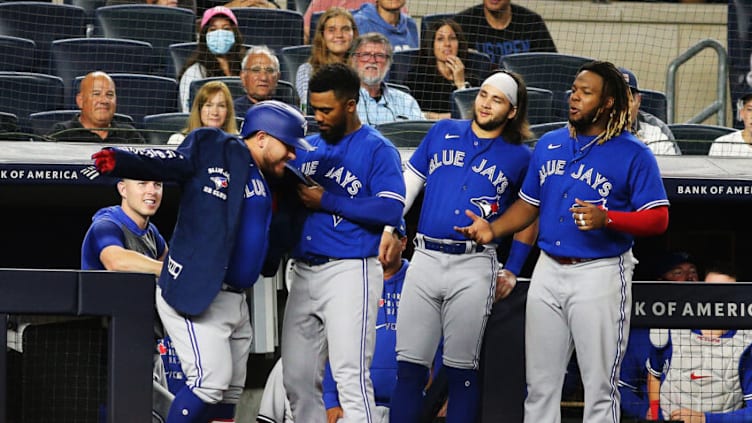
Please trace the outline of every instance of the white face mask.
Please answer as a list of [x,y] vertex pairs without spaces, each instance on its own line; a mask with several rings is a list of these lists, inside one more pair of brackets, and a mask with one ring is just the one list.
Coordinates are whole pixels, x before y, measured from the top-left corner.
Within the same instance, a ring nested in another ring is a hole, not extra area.
[[220,29],[206,33],[206,40],[208,49],[214,54],[221,55],[226,54],[235,43],[234,33],[229,30]]

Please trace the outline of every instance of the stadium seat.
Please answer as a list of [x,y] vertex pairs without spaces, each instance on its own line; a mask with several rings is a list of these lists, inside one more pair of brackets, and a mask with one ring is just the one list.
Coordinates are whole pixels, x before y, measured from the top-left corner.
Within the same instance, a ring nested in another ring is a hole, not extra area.
[[12,113],[17,116],[20,129],[24,132],[32,132],[29,117],[31,113],[48,110],[62,109],[64,86],[62,79],[51,75],[35,73],[11,72],[0,72],[0,90],[3,94],[0,98],[0,112]]
[[18,119],[16,115],[12,113],[0,112],[0,140],[5,141],[9,141],[22,140],[29,139],[29,137],[19,136],[20,129],[18,125]]
[[436,121],[430,120],[409,120],[407,121],[398,121],[380,124],[375,127],[397,147],[410,148],[417,148],[428,131]]
[[312,0],[288,0],[288,9],[290,10],[294,10],[301,14],[305,13],[311,1]]
[[482,81],[483,80],[490,75],[495,68],[489,55],[485,53],[478,52],[473,50],[469,50],[467,62],[465,65],[468,73]]
[[[50,128],[56,123],[70,120],[81,112],[77,109],[67,109],[65,110],[55,110],[32,113],[29,117],[31,123],[31,127],[34,133],[40,135],[44,135],[50,132]],[[132,117],[120,113],[116,113],[114,119],[115,121],[132,125],[134,124]]]
[[393,58],[391,67],[386,77],[387,81],[394,83],[405,85],[408,79],[408,73],[416,66],[420,50],[421,49],[407,49],[399,51],[393,53]]
[[452,92],[451,97],[451,105],[450,114],[452,119],[471,119],[473,114],[473,110],[475,99],[480,89],[479,87],[472,87],[470,88],[460,89]]
[[[85,75],[94,70],[100,70],[109,74],[118,73],[132,73],[145,74],[151,71],[153,64],[149,60],[153,57],[151,44],[142,41],[118,39],[98,38],[79,38],[54,41],[51,46],[52,74],[60,77],[65,85],[65,99],[72,99],[76,93],[72,91],[75,78]],[[66,106],[70,108],[76,108],[74,101]]]
[[188,59],[195,50],[197,46],[197,42],[189,42],[185,43],[178,43],[169,45],[169,50],[172,61],[172,67],[175,71],[173,76],[177,79],[184,66]]
[[308,135],[312,134],[319,133],[319,126],[317,121],[316,121],[314,116],[310,115],[306,115],[305,117],[307,124],[307,130],[306,134]]
[[[178,112],[178,85],[175,79],[152,75],[134,74],[110,74],[116,86],[117,96],[117,111],[132,117],[137,128],[143,128],[143,117],[149,115],[174,112]],[[74,83],[74,92],[77,92],[83,77],[77,77]]]
[[[553,95],[552,91],[532,87],[528,87],[528,120],[530,124],[537,124],[551,122],[553,118],[551,108]],[[475,99],[480,89],[479,87],[466,88],[468,89],[455,90],[451,95],[451,117],[457,119],[471,119],[473,114],[473,110]]]
[[[222,81],[227,85],[233,98],[241,97],[247,95],[241,81],[240,77],[211,77],[192,81],[189,90],[189,104],[192,105],[196,94],[202,85],[210,81]],[[296,91],[290,82],[279,80],[273,98],[294,106],[298,106]],[[244,116],[237,116],[241,118]]]
[[196,16],[191,10],[180,8],[162,6],[133,4],[100,7],[96,11],[97,22],[101,26],[104,37],[113,38],[133,39],[148,42],[152,45],[155,59],[151,61],[157,64],[153,74],[174,77],[175,73],[170,55],[169,46],[172,44],[189,42],[194,41],[196,28]]
[[570,89],[577,72],[581,65],[592,60],[591,58],[555,53],[520,53],[507,55],[502,58],[501,63],[504,68],[522,75],[527,86],[541,88],[552,91],[553,95],[552,111],[555,117],[560,120],[567,119],[566,91]]
[[191,113],[176,112],[174,113],[168,113],[145,116],[143,120],[144,128],[143,134],[148,144],[155,144],[162,145],[166,144],[171,135],[182,130],[187,127],[189,117]]
[[33,40],[10,36],[0,36],[0,71],[33,72],[35,69],[35,64],[34,57],[36,48],[36,44]]
[[295,11],[279,9],[253,8],[233,8],[232,10],[238,20],[238,28],[243,37],[243,43],[257,45],[264,45],[278,52],[282,47],[294,46],[303,44],[303,16]]
[[278,57],[280,61],[280,65],[281,79],[290,82],[295,86],[297,69],[302,64],[308,61],[311,54],[311,45],[297,45],[295,46],[285,47],[281,49]]
[[451,18],[452,20],[455,16],[455,13],[438,13],[434,14],[428,14],[421,17],[420,22],[420,39],[423,40],[426,35],[428,31],[434,23],[442,20]]
[[530,125],[530,129],[533,134],[533,139],[530,140],[532,145],[536,141],[543,135],[548,132],[558,129],[566,125],[568,121],[561,121],[557,122],[552,122]]
[[671,130],[682,154],[685,155],[707,155],[713,140],[719,137],[730,133],[736,131],[734,128],[713,125],[681,123],[682,124],[669,124],[668,126]]
[[50,62],[49,53],[52,40],[71,38],[86,37],[86,16],[83,8],[76,6],[60,4],[55,4],[48,2],[32,2],[23,1],[0,3],[0,35],[5,35],[30,39],[36,43],[35,66],[35,72],[50,73]]
[[666,96],[663,92],[644,89],[639,89],[642,96],[642,102],[641,100],[640,110],[651,114],[666,123],[667,117],[667,100]]

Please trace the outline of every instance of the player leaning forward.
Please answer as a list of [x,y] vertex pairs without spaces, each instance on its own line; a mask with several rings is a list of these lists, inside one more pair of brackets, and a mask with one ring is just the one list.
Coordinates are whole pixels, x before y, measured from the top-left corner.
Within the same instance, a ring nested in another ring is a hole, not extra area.
[[272,210],[272,198],[266,178],[281,176],[287,161],[296,158],[295,148],[307,150],[312,148],[305,140],[305,119],[296,109],[279,102],[261,102],[246,114],[240,138],[215,128],[203,128],[192,131],[177,150],[106,148],[92,156],[99,171],[115,175],[181,182],[182,192],[179,215],[156,292],[157,308],[161,319],[173,342],[187,378],[186,387],[177,393],[167,419],[168,423],[189,422],[234,421],[235,407],[245,382],[247,359],[250,349],[252,333],[244,290],[254,284],[259,276],[268,246],[268,233]]
[[[440,338],[444,337],[443,363],[447,371],[449,395],[447,423],[474,422],[478,409],[479,387],[477,380],[478,357],[485,324],[493,303],[498,264],[492,238],[478,245],[454,231],[454,227],[471,223],[463,211],[468,208],[492,221],[515,200],[527,169],[531,152],[522,142],[530,134],[526,117],[527,101],[525,84],[519,76],[500,71],[484,81],[475,100],[473,120],[441,120],[433,126],[410,159],[404,172],[406,187],[406,211],[425,186],[424,198],[419,219],[414,252],[401,297],[397,325],[398,380],[392,399],[390,418],[391,423],[419,422],[421,400],[429,369]],[[501,286],[513,279],[520,270],[535,239],[537,225],[532,225],[516,235]]]
[[652,236],[664,232],[668,224],[668,202],[656,161],[649,149],[629,132],[629,89],[620,73],[611,63],[595,61],[582,66],[575,77],[569,102],[569,126],[544,134],[537,143],[518,200],[498,219],[491,223],[471,212],[467,212],[474,224],[457,230],[480,243],[517,230],[539,218],[540,226],[538,244],[542,251],[535,268],[528,294],[526,314],[526,368],[528,393],[525,405],[525,422],[560,422],[559,400],[566,367],[573,349],[576,348],[585,391],[584,423],[619,422],[620,400],[617,385],[620,365],[627,342],[630,316],[632,273],[636,262],[631,251],[634,236]]

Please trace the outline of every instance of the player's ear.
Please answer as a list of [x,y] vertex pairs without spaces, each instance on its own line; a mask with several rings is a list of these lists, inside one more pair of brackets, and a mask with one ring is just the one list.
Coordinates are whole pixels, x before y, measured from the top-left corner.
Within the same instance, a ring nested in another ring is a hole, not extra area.
[[509,120],[513,120],[516,117],[518,109],[515,105],[514,107],[512,107],[507,116],[508,121]]
[[117,183],[117,189],[119,194],[123,197],[127,196],[126,195],[125,189],[126,187],[125,181],[122,179],[120,179]]
[[612,109],[614,106],[614,98],[612,97],[607,97],[605,102],[604,103],[604,107],[607,109]]

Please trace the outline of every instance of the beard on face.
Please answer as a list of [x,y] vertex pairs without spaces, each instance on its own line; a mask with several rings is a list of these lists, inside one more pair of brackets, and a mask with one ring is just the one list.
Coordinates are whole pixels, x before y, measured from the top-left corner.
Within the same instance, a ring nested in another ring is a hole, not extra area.
[[320,134],[323,139],[329,144],[333,144],[341,140],[344,136],[346,127],[344,122],[338,124],[330,126],[329,129],[325,130],[320,129]]
[[497,129],[503,125],[508,121],[507,115],[497,117],[490,120],[484,123],[480,122],[475,114],[474,115],[473,119],[478,126],[483,130],[488,131],[493,131]]
[[581,117],[581,118],[576,120],[571,118],[568,119],[569,123],[574,127],[577,132],[584,132],[592,126],[595,118],[598,113],[598,110],[600,110],[600,106],[599,106]]

